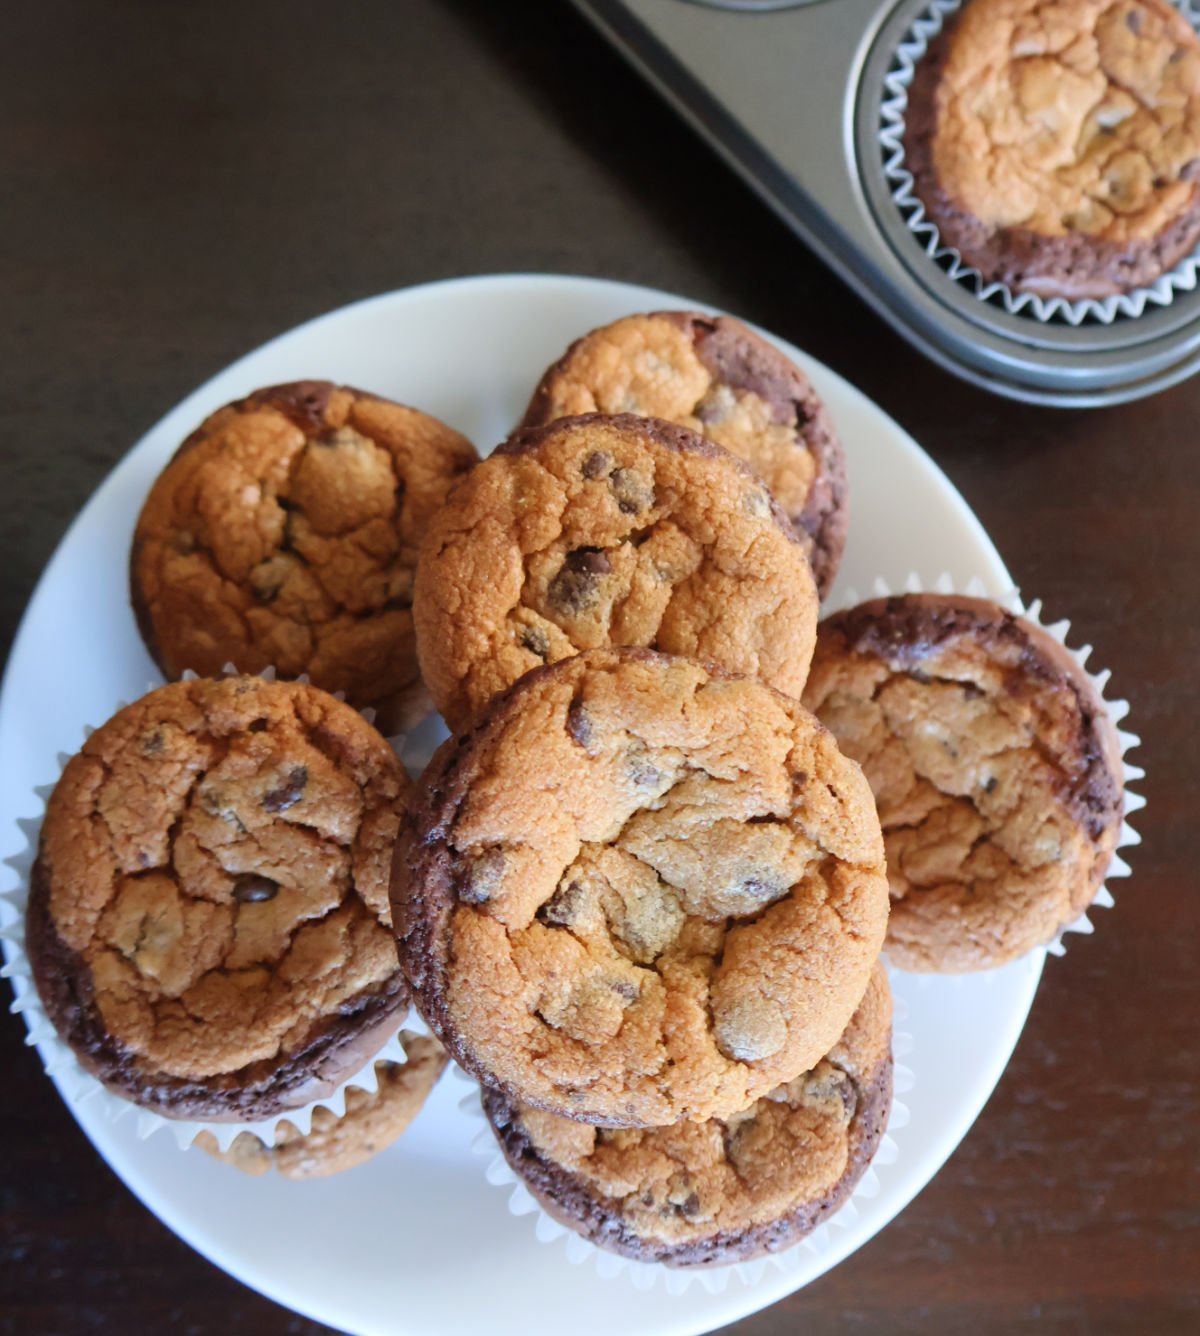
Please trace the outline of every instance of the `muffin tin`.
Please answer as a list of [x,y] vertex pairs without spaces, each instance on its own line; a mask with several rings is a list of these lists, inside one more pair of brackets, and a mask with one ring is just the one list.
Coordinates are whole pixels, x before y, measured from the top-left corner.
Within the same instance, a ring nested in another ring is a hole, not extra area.
[[906,223],[886,174],[882,108],[899,48],[930,9],[930,0],[832,0],[786,5],[714,0],[573,0],[577,6],[750,185],[857,293],[919,350],[963,379],[1010,398],[1049,405],[1087,407],[1138,399],[1176,383],[1200,368],[1200,288],[1176,292],[1167,302],[1147,301],[1140,315],[1100,320],[1043,319],[1027,310],[1012,312],[950,276]]

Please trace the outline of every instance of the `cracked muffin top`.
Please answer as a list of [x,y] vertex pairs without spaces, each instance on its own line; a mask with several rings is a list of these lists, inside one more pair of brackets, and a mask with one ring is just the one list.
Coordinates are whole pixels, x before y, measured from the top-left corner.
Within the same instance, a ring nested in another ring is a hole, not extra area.
[[836,736],[842,749],[861,764],[874,792],[885,840],[892,905],[886,950],[891,961],[908,970],[960,972],[1001,965],[1048,941],[1087,908],[1103,880],[1121,828],[1123,771],[1116,732],[1092,683],[1073,657],[1045,632],[986,600],[926,594],[868,602],[824,620],[804,701]]
[[694,662],[642,651],[599,650],[533,671],[491,706],[471,731],[446,742],[429,765],[395,855],[392,894],[402,962],[423,1016],[461,1066],[516,1100],[585,1122],[649,1127],[730,1114],[813,1066],[831,1048],[858,1004],[883,941],[888,905],[882,843],[870,791],[860,771],[800,704],[759,682],[708,671]]
[[764,481],[797,530],[809,556],[820,596],[824,596],[833,582],[845,543],[847,522],[845,469],[842,448],[827,410],[804,373],[776,347],[733,318],[682,311],[664,311],[626,317],[583,336],[542,376],[521,425],[536,428],[560,417],[589,413],[630,413],[662,419],[700,433],[748,463]]
[[228,663],[247,673],[273,666],[285,677],[307,673],[318,687],[344,694],[352,705],[378,707],[384,729],[400,728],[427,703],[417,669],[411,607],[416,554],[428,522],[453,480],[471,467],[478,457],[468,440],[425,413],[368,394],[315,380],[264,389],[211,415],[187,441],[155,482],[137,522],[131,559],[131,593],[137,620],[146,645],[168,679],[189,670],[213,676]]
[[407,1059],[403,1064],[389,1061],[376,1063],[377,1090],[373,1092],[352,1085],[345,1093],[345,1113],[340,1117],[323,1106],[313,1110],[311,1132],[303,1135],[292,1123],[281,1123],[272,1147],[250,1132],[241,1132],[223,1152],[212,1132],[202,1131],[193,1144],[247,1174],[259,1176],[274,1168],[283,1176],[294,1180],[324,1177],[353,1168],[389,1147],[404,1133],[420,1111],[447,1064],[446,1054],[434,1038],[404,1030],[401,1035]]
[[408,782],[386,741],[352,709],[314,687],[244,678],[182,681],[153,691],[97,729],[66,767],[49,800],[32,880],[26,932],[35,979],[50,1018],[85,1066],[117,1092],[168,1116],[223,1120],[264,1118],[324,1095],[359,1067],[393,1034],[407,1006],[407,991],[396,961],[388,900],[389,865]]
[[1200,42],[1189,22],[1165,0],[970,0],[921,60],[911,89],[906,134],[907,154],[919,197],[944,237],[986,279],[1047,297],[1100,297],[1147,285],[1191,251],[1200,239]]
[[708,661],[798,695],[806,676],[815,634],[817,600],[811,570],[793,530],[761,482],[737,458],[698,435],[653,418],[591,415],[564,419],[515,437],[482,462],[452,493],[430,524],[418,567],[413,608],[422,673],[438,708],[453,729],[462,728],[486,702],[529,670],[585,650],[610,646],[646,647]]
[[812,1069],[767,1093],[745,1110],[722,1119],[657,1128],[624,1130],[598,1128],[510,1102],[499,1092],[483,1089],[483,1107],[509,1164],[551,1215],[599,1246],[641,1261],[683,1266],[730,1263],[789,1248],[839,1208],[865,1172],[886,1128],[892,1095],[891,998],[885,970],[877,962],[863,999],[836,1045]]

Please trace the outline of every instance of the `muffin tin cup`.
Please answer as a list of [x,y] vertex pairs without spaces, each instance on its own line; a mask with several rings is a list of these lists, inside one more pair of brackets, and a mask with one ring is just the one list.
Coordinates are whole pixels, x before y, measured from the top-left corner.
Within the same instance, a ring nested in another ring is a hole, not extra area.
[[[47,801],[56,786],[54,782],[35,788],[33,797],[41,807],[35,816],[17,821],[27,843],[22,851],[6,861],[16,874],[16,885],[0,893],[0,938],[8,944],[9,960],[0,971],[10,982],[16,997],[9,1011],[22,1015],[28,1031],[26,1045],[37,1048],[44,1067],[68,1102],[101,1109],[112,1122],[135,1117],[138,1138],[145,1139],[162,1129],[170,1129],[181,1149],[189,1147],[200,1132],[209,1131],[224,1151],[241,1132],[250,1132],[269,1146],[275,1145],[280,1124],[286,1122],[307,1136],[315,1109],[324,1108],[338,1117],[344,1116],[346,1092],[352,1087],[373,1093],[379,1089],[376,1063],[405,1064],[407,1057],[399,1036],[402,1028],[414,1029],[410,1019],[398,1017],[394,1031],[364,1065],[340,1083],[330,1094],[260,1121],[214,1121],[166,1118],[107,1088],[81,1065],[72,1049],[62,1040],[41,1003],[25,947],[25,909]],[[61,752],[58,757],[59,775],[72,757]],[[273,667],[256,675],[268,681],[277,680]],[[388,738],[389,743],[398,753],[402,738]],[[373,722],[374,711],[359,711],[368,722]],[[226,676],[236,672],[232,665],[225,665]],[[131,702],[119,701],[114,714]],[[198,675],[189,671],[182,678],[194,680]],[[85,739],[95,726],[84,728]],[[148,692],[163,684],[150,684]],[[308,682],[306,675],[293,680]]]
[[[1085,912],[1061,930],[1040,950],[1059,957],[1065,953],[1067,933],[1091,935],[1095,930],[1088,913],[1095,908],[1111,908],[1115,902],[1108,882],[1131,875],[1131,870],[1120,851],[1141,843],[1141,838],[1129,823],[1129,816],[1145,807],[1145,798],[1129,789],[1130,783],[1144,779],[1145,770],[1127,760],[1127,753],[1140,745],[1140,738],[1120,726],[1130,712],[1127,700],[1106,696],[1111,674],[1108,668],[1094,673],[1085,666],[1093,648],[1087,644],[1074,649],[1065,642],[1070,630],[1069,619],[1047,624],[1042,619],[1042,603],[1039,598],[1026,605],[1017,588],[1000,595],[990,594],[982,580],[975,578],[958,586],[946,572],[929,584],[912,572],[898,589],[879,577],[866,594],[850,588],[822,608],[823,617],[848,609],[868,600],[906,594],[931,593],[986,598],[1041,629],[1070,654],[1092,684],[1116,730],[1121,755],[1124,810],[1118,840],[1103,881]],[[915,977],[928,981],[988,977],[994,971],[982,971],[975,974],[961,975],[920,974]]]
[[[909,92],[917,66],[949,18],[961,8],[965,0],[933,0],[913,23],[904,39],[896,47],[892,64],[885,76],[877,139],[892,200],[906,227],[933,264],[984,302],[999,301],[1008,313],[1042,322],[1063,321],[1074,327],[1088,322],[1110,325],[1119,318],[1137,318],[1149,309],[1169,306],[1178,294],[1194,291],[1200,278],[1200,248],[1148,286],[1108,297],[1071,300],[1061,297],[1047,298],[1015,291],[1000,282],[986,281],[978,270],[968,265],[956,249],[944,243],[936,223],[927,216],[906,163],[905,137]],[[1200,30],[1200,12],[1187,0],[1170,0],[1195,30]]]
[[659,1263],[639,1262],[600,1248],[548,1214],[510,1167],[483,1112],[478,1083],[455,1066],[452,1077],[463,1089],[459,1108],[476,1125],[471,1138],[471,1152],[487,1161],[484,1174],[490,1184],[507,1192],[511,1215],[532,1220],[526,1227],[539,1243],[550,1245],[571,1264],[593,1267],[599,1276],[608,1279],[624,1276],[640,1291],[662,1286],[671,1295],[681,1294],[696,1285],[713,1294],[724,1292],[734,1282],[750,1287],[757,1284],[769,1269],[789,1273],[801,1268],[804,1251],[822,1257],[832,1246],[834,1232],[847,1227],[859,1217],[858,1203],[875,1197],[880,1189],[880,1173],[887,1174],[902,1153],[902,1130],[910,1123],[909,1109],[900,1097],[914,1087],[914,1072],[900,1060],[912,1052],[913,1038],[908,1032],[894,1028],[907,1017],[907,1005],[893,993],[893,1096],[887,1126],[875,1154],[849,1197],[835,1213],[787,1250],[766,1254],[751,1261],[678,1268]]

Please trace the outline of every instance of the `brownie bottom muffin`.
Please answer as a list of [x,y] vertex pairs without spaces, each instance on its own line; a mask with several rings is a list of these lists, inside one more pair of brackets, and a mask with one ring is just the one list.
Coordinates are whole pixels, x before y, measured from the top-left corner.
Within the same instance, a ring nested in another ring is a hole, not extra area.
[[891,998],[885,971],[877,964],[863,1000],[834,1049],[812,1069],[729,1118],[655,1129],[626,1130],[591,1127],[514,1103],[495,1090],[483,1089],[483,1107],[508,1163],[550,1215],[600,1247],[640,1261],[687,1267],[737,1262],[789,1248],[836,1211],[853,1190],[876,1152],[888,1119],[892,1099]]
[[327,1096],[380,1050],[407,1012],[408,991],[396,958],[388,899],[389,864],[408,781],[387,742],[355,710],[311,686],[235,677],[181,682],[150,692],[95,731],[68,765],[49,800],[31,881],[25,936],[34,979],[50,1020],[85,1068],[119,1095],[167,1117],[221,1121],[257,1121]]
[[393,1144],[415,1119],[447,1064],[446,1054],[434,1038],[405,1031],[400,1036],[408,1059],[405,1063],[381,1062],[376,1065],[378,1088],[374,1093],[354,1086],[346,1091],[345,1115],[339,1116],[324,1108],[314,1109],[310,1133],[304,1135],[290,1122],[281,1123],[273,1146],[248,1131],[239,1134],[225,1151],[220,1150],[215,1135],[206,1131],[200,1133],[193,1144],[219,1159],[254,1177],[275,1169],[286,1178],[303,1179],[328,1176],[357,1166]]
[[823,624],[804,700],[834,734],[844,752],[861,764],[875,796],[884,835],[892,906],[885,948],[891,961],[910,971],[962,972],[997,966],[1049,941],[1087,908],[1101,885],[1119,837],[1123,810],[1123,770],[1117,733],[1091,680],[1072,656],[1040,628],[983,599],[921,594],[873,601],[830,617]]

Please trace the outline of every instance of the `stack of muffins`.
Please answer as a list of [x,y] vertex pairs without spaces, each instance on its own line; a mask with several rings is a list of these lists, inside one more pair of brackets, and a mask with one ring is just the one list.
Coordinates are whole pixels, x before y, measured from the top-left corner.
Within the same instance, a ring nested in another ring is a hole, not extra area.
[[[846,541],[847,491],[842,451],[828,414],[805,377],[780,351],[731,318],[660,311],[626,318],[583,337],[541,378],[519,429],[485,460],[443,423],[371,395],[314,381],[261,391],[207,419],[158,478],[135,529],[132,602],[150,652],[173,682],[118,713],[69,764],[47,807],[28,911],[28,949],[48,1015],[89,1072],[138,1106],[214,1124],[281,1118],[351,1083],[345,1114],[319,1109],[312,1126],[241,1135],[224,1155],[241,1169],[307,1176],[356,1164],[400,1135],[450,1057],[481,1083],[483,1110],[511,1167],[550,1214],[605,1249],[678,1267],[727,1263],[790,1247],[847,1198],[878,1148],[892,1100],[891,999],[881,951],[902,969],[953,971],[993,967],[1052,939],[1097,893],[1121,827],[1121,768],[1115,732],[1086,673],[1042,630],[983,600],[914,594],[817,620]],[[418,714],[426,691],[454,732],[414,785],[360,707],[378,709],[389,728]],[[411,998],[435,1038],[405,1034],[410,1060],[352,1088],[403,1022]],[[216,674],[229,662],[242,673],[308,674],[311,684]]]

